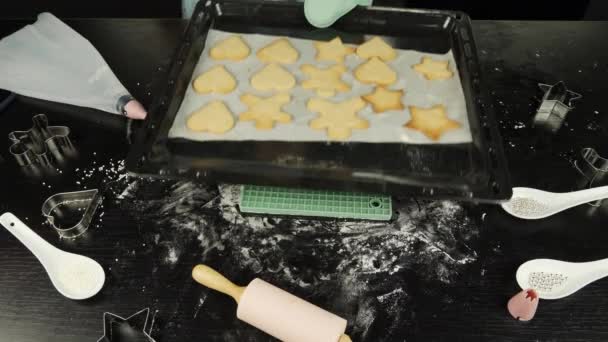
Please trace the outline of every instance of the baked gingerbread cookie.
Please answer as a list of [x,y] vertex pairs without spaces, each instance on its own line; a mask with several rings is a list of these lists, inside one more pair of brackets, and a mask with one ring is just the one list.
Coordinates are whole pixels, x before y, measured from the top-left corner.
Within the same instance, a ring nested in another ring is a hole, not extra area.
[[356,114],[365,107],[366,103],[359,97],[354,97],[350,99],[339,103],[332,102],[322,99],[314,98],[310,99],[307,104],[307,108],[311,111],[319,114],[318,117],[310,121],[309,125],[312,129],[319,130],[326,130],[328,138],[332,140],[347,140],[352,134],[352,129],[365,129],[369,128],[369,122]]
[[284,91],[289,90],[295,86],[296,81],[293,75],[279,65],[274,63],[265,66],[252,77],[250,81],[253,88],[259,91],[267,91],[271,90],[280,91]]
[[224,102],[217,100],[219,101],[212,101],[191,114],[188,118],[185,126],[190,130],[197,132],[207,132],[215,134],[222,134],[231,130],[234,125],[234,119],[232,114]]
[[257,57],[262,61],[266,63],[272,63],[291,64],[296,62],[299,57],[299,53],[286,38],[281,38],[276,40],[257,51]]
[[239,119],[241,121],[255,121],[255,127],[260,130],[268,130],[273,128],[276,123],[289,123],[292,121],[292,117],[289,113],[282,112],[282,107],[290,102],[290,95],[282,93],[283,94],[277,94],[270,97],[264,98],[249,94],[245,94],[240,97],[241,101],[249,107],[248,110],[240,114]]
[[365,101],[371,104],[373,109],[375,113],[381,113],[386,111],[395,110],[402,110],[405,108],[402,102],[402,99],[404,94],[404,90],[390,90],[382,86],[378,86],[372,93],[362,96]]
[[236,80],[232,74],[226,70],[224,66],[218,65],[206,71],[195,79],[193,83],[194,91],[200,94],[216,93],[225,94],[232,92],[236,88],[237,84]]
[[305,89],[315,89],[318,95],[322,97],[329,97],[333,96],[338,92],[345,92],[350,90],[352,88],[342,80],[342,74],[347,70],[344,66],[340,64],[325,68],[318,68],[312,65],[306,64],[300,68],[303,73],[310,77],[302,82],[302,87]]
[[357,47],[356,52],[359,57],[366,59],[377,57],[385,61],[389,61],[394,60],[397,56],[397,51],[394,49],[381,38],[379,37],[374,37]]
[[446,109],[444,105],[436,105],[429,108],[423,108],[412,106],[409,107],[411,119],[403,126],[412,129],[417,130],[421,132],[431,139],[437,141],[446,131],[457,129],[461,127],[460,123],[449,118]]
[[318,61],[328,61],[335,62],[339,64],[343,63],[346,56],[355,52],[354,48],[344,45],[340,37],[337,37],[328,42],[322,42],[318,41],[313,43],[317,50],[316,59]]
[[414,70],[422,75],[428,80],[446,80],[452,78],[454,74],[449,67],[449,61],[441,61],[435,60],[429,57],[423,57],[420,63],[413,66]]
[[246,59],[250,54],[250,49],[248,45],[243,40],[239,35],[233,35],[219,42],[211,48],[209,53],[211,58],[215,60],[223,60],[240,61]]
[[355,69],[354,74],[356,79],[365,84],[373,84],[385,86],[389,86],[397,81],[397,74],[392,68],[377,57],[372,57],[371,59],[361,64]]

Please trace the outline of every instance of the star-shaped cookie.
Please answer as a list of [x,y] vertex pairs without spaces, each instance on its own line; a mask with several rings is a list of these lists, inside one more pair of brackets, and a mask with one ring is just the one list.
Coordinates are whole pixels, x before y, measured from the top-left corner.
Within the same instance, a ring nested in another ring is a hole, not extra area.
[[362,58],[366,59],[374,57],[377,57],[385,61],[391,61],[397,57],[397,52],[388,44],[384,40],[379,37],[374,37],[359,46],[356,50],[357,55]]
[[274,41],[261,49],[257,53],[257,57],[262,61],[266,63],[274,63],[291,64],[296,62],[299,57],[299,53],[286,38],[281,38]]
[[403,110],[402,98],[404,94],[404,90],[390,90],[382,86],[378,86],[373,92],[367,95],[362,96],[365,101],[371,104],[373,109],[375,113],[380,113],[391,110]]
[[354,71],[355,78],[361,82],[367,84],[374,84],[387,86],[397,82],[397,75],[395,71],[390,68],[391,67],[377,57],[372,57],[372,58],[358,66]]
[[255,121],[255,128],[262,130],[268,130],[274,127],[275,122],[282,123],[290,123],[292,120],[292,116],[286,113],[282,112],[282,106],[290,102],[290,95],[286,94],[277,94],[273,96],[265,98],[258,97],[250,94],[245,94],[240,97],[241,101],[249,107],[247,111],[240,114],[239,119],[241,121]]
[[330,97],[335,95],[336,91],[341,92],[349,91],[351,87],[341,79],[342,74],[347,70],[343,65],[335,65],[324,69],[318,68],[312,65],[306,64],[301,66],[300,70],[310,78],[303,81],[301,86],[305,89],[316,89],[317,94],[322,97]]
[[364,108],[367,104],[359,97],[355,97],[348,100],[338,103],[328,101],[323,99],[313,98],[308,101],[307,106],[309,110],[319,114],[318,117],[310,121],[309,125],[312,129],[319,130],[326,130],[329,138],[333,140],[347,140],[351,135],[353,129],[366,129],[370,126],[368,121],[358,116],[357,112]]
[[314,46],[316,47],[317,51],[316,57],[317,61],[332,61],[338,63],[343,63],[345,56],[349,55],[354,53],[355,49],[351,47],[344,45],[340,37],[337,37],[328,42],[314,42]]
[[423,57],[420,63],[413,66],[413,69],[424,76],[428,80],[444,80],[449,79],[453,77],[453,73],[449,67],[449,61],[440,61],[434,60],[429,57]]
[[447,131],[460,128],[462,124],[447,117],[447,112],[445,106],[441,105],[437,105],[429,108],[421,108],[413,106],[409,107],[411,118],[412,119],[403,126],[412,129],[417,130],[421,132],[431,139],[436,141]]

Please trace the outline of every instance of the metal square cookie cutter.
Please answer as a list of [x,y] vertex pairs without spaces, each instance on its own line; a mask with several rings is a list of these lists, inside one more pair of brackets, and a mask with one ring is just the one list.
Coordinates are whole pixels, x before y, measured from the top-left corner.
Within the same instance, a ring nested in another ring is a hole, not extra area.
[[[608,182],[608,159],[600,156],[596,150],[588,147],[582,149],[579,158],[574,161],[574,166],[584,178],[582,182],[577,185],[581,188],[590,188]],[[603,200],[600,200],[589,204],[597,207],[601,205]]]
[[[61,238],[75,238],[81,235],[87,231],[97,208],[102,201],[103,197],[98,189],[91,189],[82,191],[59,193],[48,198],[42,205],[42,214],[46,217],[47,221],[58,233]],[[68,227],[63,227],[59,221],[64,221],[69,222]],[[78,219],[77,223],[72,223]]]
[[65,126],[49,126],[47,117],[43,114],[37,114],[32,119],[33,125],[31,129],[24,131],[14,131],[9,133],[8,137],[12,144],[8,151],[13,155],[20,166],[27,166],[33,164],[40,164],[45,166],[52,165],[53,161],[62,162],[66,157],[75,154],[75,149],[69,137],[70,129]]

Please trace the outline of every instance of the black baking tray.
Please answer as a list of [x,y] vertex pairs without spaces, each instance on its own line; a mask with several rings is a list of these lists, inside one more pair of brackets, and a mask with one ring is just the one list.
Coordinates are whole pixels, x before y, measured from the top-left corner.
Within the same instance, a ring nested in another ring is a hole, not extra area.
[[[313,28],[305,19],[302,3],[291,2],[245,2],[232,0],[199,2],[164,80],[163,89],[152,105],[145,123],[137,133],[126,163],[128,171],[139,175],[196,179],[206,181],[374,192],[422,197],[462,199],[483,202],[499,202],[511,198],[511,186],[500,137],[489,96],[482,83],[470,20],[466,14],[449,11],[403,9],[375,7],[358,7],[326,29]],[[426,144],[335,142],[229,141],[196,142],[180,138],[167,137],[191,79],[193,71],[204,48],[207,34],[210,28],[237,33],[257,33],[326,41],[339,35],[345,43],[358,44],[373,35],[381,35],[396,48],[432,53],[445,53],[452,49],[464,92],[473,142],[464,144]]]

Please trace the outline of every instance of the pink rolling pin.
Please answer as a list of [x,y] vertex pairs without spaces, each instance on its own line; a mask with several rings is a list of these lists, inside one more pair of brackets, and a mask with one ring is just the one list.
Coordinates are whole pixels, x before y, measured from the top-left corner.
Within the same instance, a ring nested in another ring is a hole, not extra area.
[[237,286],[215,270],[205,265],[197,265],[192,272],[194,280],[205,286],[231,296],[237,303],[237,317],[276,338],[282,341],[291,342],[350,342],[351,340],[348,335],[344,334],[347,324],[346,320],[301,299],[262,280],[257,278],[250,282],[248,286],[244,287]]

